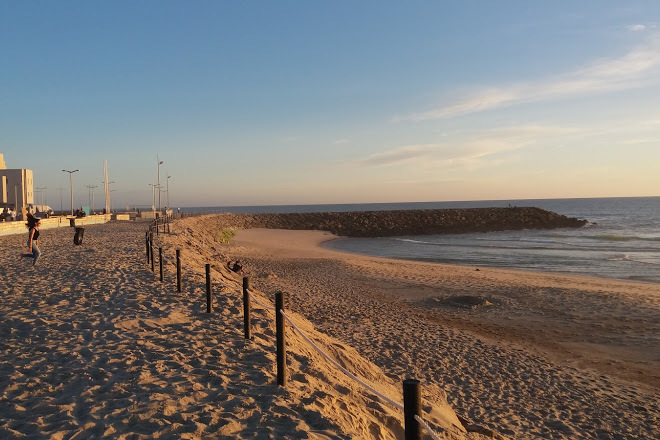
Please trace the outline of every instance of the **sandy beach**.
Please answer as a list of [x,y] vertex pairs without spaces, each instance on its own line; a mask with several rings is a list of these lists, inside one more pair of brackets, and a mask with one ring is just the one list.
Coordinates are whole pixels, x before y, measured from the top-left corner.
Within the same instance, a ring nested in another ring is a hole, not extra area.
[[333,236],[317,231],[240,230],[231,245],[230,256],[246,262],[255,284],[264,291],[283,290],[292,295],[292,307],[312,321],[316,328],[352,346],[396,381],[409,375],[442,386],[453,409],[470,423],[486,426],[502,434],[517,438],[657,438],[660,434],[660,286],[596,278],[397,261],[326,250],[318,246]]
[[[441,438],[658,438],[660,427],[660,286],[581,277],[396,261],[336,252],[320,246],[333,235],[317,231],[242,230],[226,245],[202,216],[175,222],[169,235],[156,236],[156,245],[164,247],[165,283],[146,263],[144,236],[148,223],[118,222],[87,227],[83,246],[73,246],[71,229],[47,230],[42,237],[42,257],[35,267],[17,260],[25,242],[23,235],[0,237],[3,298],[1,305],[0,428],[1,438],[251,438],[388,439],[403,438],[403,413],[366,390],[324,359],[296,331],[287,332],[289,383],[286,388],[276,386],[274,311],[255,305],[253,309],[253,340],[244,340],[240,276],[225,269],[227,260],[238,259],[245,263],[255,299],[269,306],[277,289],[287,293],[290,319],[333,359],[394,402],[402,402],[401,381],[409,377],[422,380],[424,418]],[[212,263],[214,311],[207,315],[203,272],[205,263]],[[174,251],[181,248],[184,275],[183,292],[176,292]]]
[[[91,438],[143,439],[159,438],[216,439],[299,439],[403,438],[403,418],[400,411],[366,391],[330,365],[295,332],[287,332],[289,380],[286,389],[276,384],[274,311],[254,306],[252,318],[253,340],[243,338],[241,281],[215,257],[225,248],[216,242],[198,254],[190,237],[180,233],[156,237],[158,246],[164,247],[165,282],[160,283],[158,265],[154,274],[146,262],[144,236],[148,223],[114,222],[86,227],[83,246],[73,246],[73,229],[44,230],[40,239],[42,255],[36,266],[17,259],[25,240],[24,234],[0,237],[3,298],[0,308],[0,438],[86,439]],[[289,310],[288,316],[316,343],[323,347],[333,358],[391,400],[401,402],[401,383],[386,376],[379,368],[362,358],[353,348],[315,330],[308,321]],[[448,438],[481,438],[467,434],[445,399],[442,388],[428,384],[423,387],[425,419],[436,432]],[[206,314],[204,263],[212,262],[214,311]],[[182,293],[176,292],[174,245],[183,247],[184,284]],[[267,305],[270,299],[254,289],[254,298]]]

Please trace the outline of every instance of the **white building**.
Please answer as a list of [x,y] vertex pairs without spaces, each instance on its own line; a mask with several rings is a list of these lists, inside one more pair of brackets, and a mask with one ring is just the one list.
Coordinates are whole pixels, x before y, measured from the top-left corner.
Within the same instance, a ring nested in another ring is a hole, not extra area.
[[0,207],[14,207],[19,214],[30,205],[34,204],[33,171],[28,169],[7,169],[4,159],[3,154],[0,153]]

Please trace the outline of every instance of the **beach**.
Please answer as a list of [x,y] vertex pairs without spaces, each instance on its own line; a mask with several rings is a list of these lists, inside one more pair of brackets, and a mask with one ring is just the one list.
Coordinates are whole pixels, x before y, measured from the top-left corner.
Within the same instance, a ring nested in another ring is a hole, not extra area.
[[[0,436],[4,438],[365,438],[386,439],[403,438],[402,411],[377,397],[332,365],[291,328],[287,335],[289,382],[285,388],[276,385],[274,312],[253,302],[252,341],[243,337],[241,276],[226,269],[227,261],[239,259],[245,266],[254,298],[266,306],[272,305],[275,290],[287,295],[287,313],[295,324],[333,359],[394,402],[402,402],[401,382],[410,377],[421,381],[423,418],[443,438],[657,438],[660,434],[660,340],[660,285],[593,278],[399,261],[338,252],[321,247],[335,236],[323,231],[238,230],[227,245],[208,217],[194,217],[173,222],[170,234],[154,235],[156,246],[163,248],[165,282],[159,282],[158,260],[153,273],[145,255],[146,222],[115,222],[87,227],[83,246],[72,245],[73,229],[47,230],[42,235],[42,256],[35,267],[17,260],[26,240],[23,235],[0,237],[3,289],[1,316]],[[214,311],[206,314],[204,264],[211,263]],[[176,292],[174,249],[182,250],[183,292]]]
[[231,245],[230,257],[247,262],[254,285],[265,291],[283,290],[290,293],[292,308],[311,320],[316,328],[350,345],[394,379],[411,376],[443,387],[454,410],[469,423],[478,424],[515,438],[657,438],[660,434],[658,399],[660,394],[660,285],[606,279],[390,260],[323,249],[319,244],[334,237],[322,231],[240,230]]
[[[288,378],[287,387],[277,386],[274,311],[253,305],[251,341],[243,337],[241,279],[227,269],[218,257],[226,248],[215,241],[197,252],[198,242],[178,231],[167,237],[154,235],[156,246],[164,248],[164,282],[160,282],[158,260],[154,273],[146,262],[145,235],[149,222],[114,222],[86,227],[82,246],[73,245],[73,228],[44,230],[40,238],[42,255],[36,265],[17,259],[26,242],[23,234],[0,237],[3,300],[0,304],[0,438],[86,439],[91,438],[143,439],[162,438],[206,439],[296,439],[403,438],[403,416],[401,411],[369,393],[326,362],[298,333],[287,332]],[[309,322],[291,310],[286,314],[308,337],[374,389],[397,402],[401,402],[401,383],[393,380],[347,345],[316,331]],[[433,430],[448,438],[483,438],[466,433],[438,386],[423,385],[424,418]],[[213,312],[206,314],[204,263],[212,263]],[[184,272],[182,293],[176,291],[174,246],[181,246]],[[255,289],[254,298],[264,304],[270,300]]]

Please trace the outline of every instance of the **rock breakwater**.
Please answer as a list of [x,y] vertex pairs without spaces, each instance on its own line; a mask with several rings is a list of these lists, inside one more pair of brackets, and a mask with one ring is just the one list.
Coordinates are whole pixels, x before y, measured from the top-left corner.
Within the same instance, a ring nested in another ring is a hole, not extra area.
[[584,226],[588,221],[568,217],[546,210],[530,207],[511,207],[506,208],[439,209],[433,210],[409,210],[342,212],[263,214],[217,214],[212,216],[218,227],[285,229],[294,230],[324,230],[340,236],[355,237],[371,237],[479,232],[528,229],[548,229]]

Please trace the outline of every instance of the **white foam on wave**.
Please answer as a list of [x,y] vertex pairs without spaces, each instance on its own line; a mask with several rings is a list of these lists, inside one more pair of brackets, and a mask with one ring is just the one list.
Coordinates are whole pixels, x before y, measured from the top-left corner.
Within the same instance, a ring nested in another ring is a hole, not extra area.
[[642,264],[655,265],[660,265],[660,262],[645,261],[643,260],[632,258],[627,254],[621,254],[611,258],[606,259],[609,261],[623,261]]

